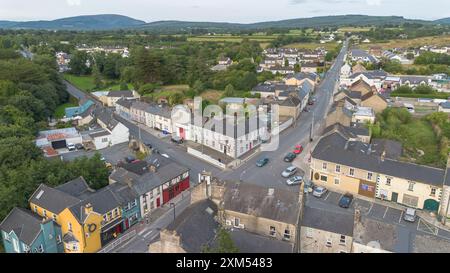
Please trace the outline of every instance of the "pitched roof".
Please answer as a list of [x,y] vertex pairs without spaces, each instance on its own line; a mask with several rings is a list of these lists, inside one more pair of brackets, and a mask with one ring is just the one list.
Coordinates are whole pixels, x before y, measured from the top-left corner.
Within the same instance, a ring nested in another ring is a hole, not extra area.
[[343,235],[349,236],[353,236],[354,215],[352,214],[340,212],[339,211],[305,206],[302,220],[301,224],[303,227],[307,227],[321,230]]
[[309,79],[315,82],[317,80],[318,76],[316,73],[310,73],[298,72],[300,73],[296,73],[292,75],[289,75],[287,78],[287,79],[294,78],[298,80]]
[[122,91],[112,91],[108,92],[108,97],[133,97],[133,92],[129,90],[124,90]]
[[80,199],[73,196],[61,190],[50,187],[44,184],[41,184],[30,198],[28,201],[53,213],[58,214],[66,208],[70,207],[82,201]]
[[254,216],[296,225],[299,212],[298,193],[281,189],[268,188],[253,184],[247,183],[242,183],[231,181],[225,182],[225,192],[223,200],[224,209]]
[[19,240],[25,243],[30,246],[34,241],[37,237],[41,231],[42,218],[34,214],[30,211],[22,208],[14,207],[4,220],[0,223],[0,229],[8,233],[9,233],[14,229],[14,233],[18,236]]
[[84,198],[89,196],[90,195],[94,192],[94,190],[90,188],[85,180],[82,176],[79,177],[56,187],[56,189],[64,192],[72,196],[80,198]]
[[113,117],[113,112],[109,109],[102,107],[98,107],[94,112],[96,118],[106,125],[106,130],[107,128],[110,132],[111,131],[120,123]]
[[177,217],[167,228],[169,230],[176,231],[181,240],[181,245],[184,250],[189,253],[202,253],[203,247],[209,245],[214,239],[219,226],[217,222],[214,218],[217,214],[217,207],[215,203],[208,199],[205,200],[200,201],[193,204],[184,210],[182,214]]
[[357,141],[350,141],[343,136],[334,133],[327,136],[322,137],[312,153],[312,157],[318,159],[352,167],[396,177],[400,177],[406,179],[436,186],[442,186],[444,179],[444,170],[427,166],[393,160],[388,158],[383,160],[378,156],[374,155],[371,145]]

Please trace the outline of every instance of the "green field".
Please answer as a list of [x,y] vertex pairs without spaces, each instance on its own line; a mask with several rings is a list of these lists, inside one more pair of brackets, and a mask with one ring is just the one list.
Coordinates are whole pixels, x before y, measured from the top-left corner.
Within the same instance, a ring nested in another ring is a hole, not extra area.
[[338,44],[335,42],[332,42],[323,44],[319,43],[299,43],[289,44],[282,47],[286,48],[290,48],[307,49],[315,49],[319,47],[323,47],[328,51],[336,48]]
[[[78,88],[85,91],[103,91],[101,90],[110,91],[119,91],[120,89],[120,84],[111,82],[109,83],[104,83],[104,86],[101,88],[95,88],[94,79],[92,76],[77,76],[69,74],[64,74],[64,78]],[[129,84],[128,85],[128,89],[134,89],[133,85]]]
[[54,116],[55,118],[59,119],[64,117],[65,113],[65,109],[69,107],[74,107],[78,106],[77,104],[72,102],[69,102],[58,106],[55,111]]

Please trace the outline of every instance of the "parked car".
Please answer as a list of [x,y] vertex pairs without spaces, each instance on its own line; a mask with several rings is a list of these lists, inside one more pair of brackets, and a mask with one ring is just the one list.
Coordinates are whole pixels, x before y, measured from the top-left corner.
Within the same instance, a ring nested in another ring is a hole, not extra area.
[[126,158],[125,156],[125,160],[127,163],[131,163],[135,161],[137,159],[133,156],[127,156]]
[[293,166],[289,166],[291,167],[286,168],[286,170],[285,170],[280,174],[285,178],[287,178],[293,175],[297,172],[297,167]]
[[301,176],[294,176],[292,177],[286,181],[287,185],[291,185],[290,186],[294,185],[298,185],[302,183],[303,179],[303,177]]
[[144,145],[151,149],[152,149],[152,144],[147,142],[145,143],[144,144]]
[[289,153],[284,157],[284,161],[287,162],[292,162],[296,157],[297,156],[293,153]]
[[304,182],[304,193],[309,193],[313,190],[314,186],[313,182],[311,180],[307,179]]
[[297,155],[298,155],[299,153],[300,155],[303,150],[303,146],[301,145],[296,145],[294,150],[293,153]]
[[323,187],[319,187],[321,186],[317,187],[316,187],[313,192],[313,196],[320,198],[327,192],[327,189]]
[[177,136],[174,136],[171,138],[172,142],[179,144],[182,144],[183,143],[183,139],[182,138]]
[[75,144],[71,143],[68,143],[67,146],[66,146],[69,151],[73,151],[76,150]]
[[265,166],[269,161],[270,160],[266,157],[260,159],[256,162],[256,166],[261,167]]
[[83,150],[84,148],[84,147],[81,143],[77,143],[76,145],[75,143],[75,148],[78,150]]
[[339,206],[343,208],[349,208],[353,199],[353,196],[350,194],[345,194],[340,198],[339,202]]
[[403,219],[406,221],[411,222],[415,222],[416,220],[416,210],[411,208],[407,208],[404,213]]

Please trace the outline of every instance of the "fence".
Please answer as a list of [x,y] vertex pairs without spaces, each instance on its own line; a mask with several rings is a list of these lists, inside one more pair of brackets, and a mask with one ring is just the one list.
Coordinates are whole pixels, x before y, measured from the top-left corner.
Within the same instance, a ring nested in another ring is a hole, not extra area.
[[105,247],[101,249],[98,253],[107,253],[114,249],[116,247],[123,242],[129,239],[130,239],[136,235],[136,230],[134,230],[116,239]]
[[187,148],[187,153],[188,153],[196,157],[206,161],[211,164],[223,169],[227,168],[225,167],[227,166],[223,163],[205,154],[201,153],[201,152],[190,147]]

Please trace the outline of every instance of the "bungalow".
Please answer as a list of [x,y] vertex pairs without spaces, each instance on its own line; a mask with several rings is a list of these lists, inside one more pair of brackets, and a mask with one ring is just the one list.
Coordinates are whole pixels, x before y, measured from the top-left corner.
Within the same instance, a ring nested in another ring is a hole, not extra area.
[[118,121],[113,117],[113,113],[108,109],[100,108],[94,113],[97,122],[103,129],[102,131],[96,132],[89,135],[95,145],[96,149],[101,149],[119,144],[124,143],[129,141],[129,131],[127,127]]
[[378,63],[378,59],[368,53],[364,50],[358,49],[352,49],[349,54],[350,59],[355,62],[361,61],[363,62]]
[[399,75],[400,81],[400,85],[404,85],[409,86],[412,88],[414,88],[421,85],[430,85],[431,83],[431,77],[427,76],[421,76],[401,75],[400,77]]

